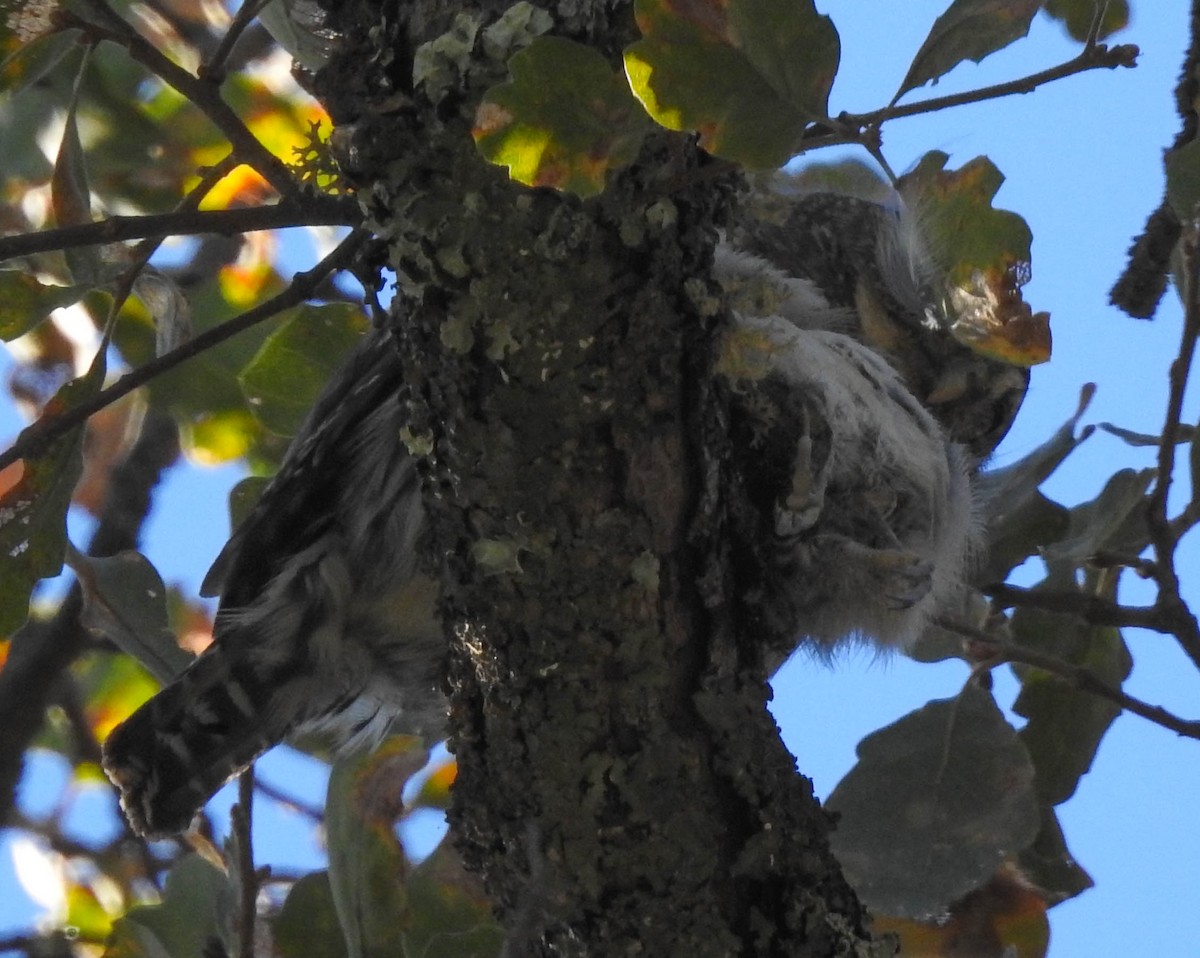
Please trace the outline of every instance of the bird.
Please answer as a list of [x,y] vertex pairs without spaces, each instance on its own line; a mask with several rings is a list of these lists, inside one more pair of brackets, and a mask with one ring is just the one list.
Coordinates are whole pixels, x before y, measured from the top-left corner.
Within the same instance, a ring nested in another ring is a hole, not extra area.
[[[820,194],[797,203],[786,224],[785,249],[770,248],[774,225],[744,221],[728,232],[715,254],[714,275],[723,288],[733,317],[712,364],[732,397],[731,442],[742,460],[736,472],[745,543],[762,558],[763,575],[746,590],[781,643],[771,669],[802,643],[829,650],[848,637],[903,649],[956,598],[978,540],[971,483],[978,466],[1010,423],[1023,383],[985,365],[983,374],[958,378],[956,395],[945,390],[946,367],[979,365],[925,320],[930,301],[923,272],[900,265],[906,235],[888,209]],[[417,561],[426,525],[418,457],[404,443],[403,366],[392,331],[382,326],[367,333],[328,382],[261,498],[231,537],[206,580],[206,591],[221,590],[212,642],[183,673],[112,731],[103,746],[103,768],[119,791],[123,810],[134,832],[152,839],[185,831],[211,794],[268,748],[301,730],[324,729],[347,748],[366,747],[390,730],[440,738],[448,709],[442,687],[446,651],[437,581]],[[889,338],[880,339],[874,309],[893,317]]]
[[366,334],[339,368],[307,416],[275,476],[214,563],[202,591],[221,589],[212,642],[183,673],[108,735],[101,764],[121,793],[121,805],[135,833],[152,838],[184,832],[209,796],[264,751],[298,730],[330,729],[348,746],[376,741],[400,713],[411,732],[436,736],[445,718],[440,682],[444,642],[436,611],[437,583],[417,569],[417,546],[424,524],[416,459],[401,442],[401,365],[391,333],[381,328]]

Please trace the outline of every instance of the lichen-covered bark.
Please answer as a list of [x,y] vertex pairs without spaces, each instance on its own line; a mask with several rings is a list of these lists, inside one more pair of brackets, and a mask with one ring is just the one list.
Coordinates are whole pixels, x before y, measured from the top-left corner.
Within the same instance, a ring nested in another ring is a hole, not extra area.
[[[510,953],[568,955],[874,955],[862,932],[862,914],[825,847],[826,820],[782,745],[765,704],[768,690],[754,636],[739,633],[725,538],[723,409],[706,373],[718,313],[705,270],[730,187],[685,139],[661,134],[597,201],[523,189],[480,160],[468,135],[474,104],[487,86],[501,79],[518,23],[500,20],[506,5],[445,9],[432,0],[418,7],[345,3],[339,11],[348,53],[322,77],[347,164],[354,169],[399,279],[393,322],[405,360],[411,424],[403,440],[425,457],[432,532],[429,559],[443,577],[450,643],[451,741],[460,767],[451,821],[466,862],[481,872],[510,930]],[[612,52],[628,37],[629,9],[574,4],[557,11],[559,30]],[[420,43],[423,83],[410,86],[414,53]]]

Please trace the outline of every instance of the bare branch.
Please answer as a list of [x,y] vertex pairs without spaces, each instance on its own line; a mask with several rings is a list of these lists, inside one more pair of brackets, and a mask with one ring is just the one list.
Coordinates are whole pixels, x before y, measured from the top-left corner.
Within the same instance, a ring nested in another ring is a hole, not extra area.
[[984,592],[1000,608],[1029,608],[1074,615],[1091,624],[1104,626],[1144,628],[1166,633],[1171,631],[1157,606],[1134,607],[1120,606],[1099,597],[1076,592],[1029,589],[1006,584],[987,587]]
[[252,763],[238,777],[238,801],[231,811],[231,821],[236,852],[235,866],[238,873],[239,898],[237,927],[238,935],[238,947],[237,958],[255,958],[255,928],[259,882],[254,866],[252,839],[252,807],[254,787],[254,767]]
[[1168,496],[1174,472],[1176,448],[1181,421],[1183,401],[1200,330],[1200,256],[1198,250],[1197,224],[1193,221],[1184,237],[1183,254],[1186,283],[1185,315],[1178,354],[1170,366],[1168,406],[1158,451],[1157,473],[1147,501],[1147,522],[1155,557],[1155,581],[1158,587],[1157,608],[1188,657],[1200,668],[1200,626],[1181,596],[1179,579],[1175,564],[1176,549],[1179,541],[1168,515]]
[[938,619],[936,624],[942,628],[996,649],[998,654],[997,660],[986,663],[988,669],[1004,663],[1020,663],[1040,669],[1060,679],[1073,688],[1105,699],[1130,712],[1184,737],[1200,740],[1200,721],[1184,719],[1158,706],[1152,705],[1130,695],[1100,678],[1090,669],[1070,663],[1038,651],[1000,639],[996,636],[957,621]]
[[1103,44],[1085,46],[1078,56],[1060,65],[1005,83],[904,105],[893,105],[865,114],[841,114],[837,119],[839,124],[862,129],[878,126],[889,120],[932,112],[958,106],[1012,95],[1032,92],[1040,86],[1070,76],[1097,69],[1133,68],[1140,52],[1137,46],[1128,44],[1109,47]]
[[311,195],[260,207],[205,211],[175,212],[137,216],[114,216],[101,221],[0,238],[0,261],[41,252],[145,238],[216,233],[223,235],[293,227],[323,225],[355,225],[361,220],[355,203],[339,197]]
[[260,10],[271,0],[252,0],[241,4],[235,13],[229,26],[222,37],[216,50],[208,60],[201,65],[198,72],[201,79],[219,85],[225,78],[227,61],[241,35],[250,26]]

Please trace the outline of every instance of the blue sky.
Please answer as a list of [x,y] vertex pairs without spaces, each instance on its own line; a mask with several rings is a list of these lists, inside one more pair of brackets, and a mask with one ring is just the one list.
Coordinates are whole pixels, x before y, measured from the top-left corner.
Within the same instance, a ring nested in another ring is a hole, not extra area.
[[[1094,380],[1100,387],[1085,422],[1109,421],[1141,432],[1158,433],[1163,418],[1167,369],[1177,345],[1182,313],[1172,292],[1154,323],[1131,321],[1107,305],[1107,291],[1123,266],[1126,247],[1162,194],[1161,152],[1178,130],[1172,94],[1186,40],[1187,4],[1140,1],[1141,17],[1113,42],[1135,42],[1143,49],[1137,70],[1103,71],[1070,78],[1028,94],[893,123],[884,129],[884,152],[894,170],[904,170],[931,148],[949,153],[953,168],[986,153],[1008,178],[995,203],[1023,214],[1033,230],[1033,279],[1024,292],[1035,308],[1052,312],[1053,362],[1035,370],[1030,397],[994,461],[1002,466],[1037,446],[1074,410],[1081,384]],[[1194,908],[1200,888],[1200,829],[1195,825],[1194,796],[1200,793],[1200,743],[1184,740],[1131,715],[1115,722],[1076,795],[1058,810],[1070,849],[1096,881],[1096,888],[1051,911],[1052,957],[1179,953],[1181,904]],[[854,761],[854,747],[862,736],[932,699],[955,695],[967,675],[963,664],[918,665],[898,657],[881,661],[861,652],[843,654],[831,667],[798,657],[777,677],[774,710],[800,768],[826,797]],[[817,0],[839,28],[844,53],[830,108],[861,112],[887,103],[933,21],[949,0],[882,3],[877,0]],[[227,533],[225,493],[241,474],[228,467],[217,470],[178,469],[162,491],[144,549],[166,579],[195,589]],[[975,66],[963,65],[934,88],[908,94],[907,101],[1012,79],[1067,60],[1079,49],[1056,24],[1039,17],[1029,38]],[[1187,716],[1199,715],[1196,672],[1166,637],[1128,632],[1136,666],[1127,690]],[[1151,465],[1151,457],[1099,432],[1047,483],[1046,492],[1066,505],[1091,499],[1117,467]],[[282,812],[261,816],[259,859],[282,867],[314,867],[319,861],[319,839],[301,818]],[[264,762],[260,774],[319,803],[322,793],[320,767],[308,759],[281,751]],[[8,840],[0,838],[0,935],[24,925],[36,910],[15,883]],[[81,797],[73,816],[83,831],[114,826],[111,798],[98,789]],[[51,759],[35,759],[23,796],[31,809],[42,807],[63,773]],[[1200,562],[1193,542],[1179,556],[1188,597],[1199,600]],[[1015,684],[1005,670],[998,670],[996,696],[1006,706],[1015,698]],[[1122,598],[1135,603],[1150,601],[1150,594],[1133,581]],[[10,435],[17,427],[6,411],[0,415],[0,435]],[[1190,398],[1184,420],[1196,422],[1198,404]],[[1041,576],[1035,565],[1022,572],[1029,583]]]

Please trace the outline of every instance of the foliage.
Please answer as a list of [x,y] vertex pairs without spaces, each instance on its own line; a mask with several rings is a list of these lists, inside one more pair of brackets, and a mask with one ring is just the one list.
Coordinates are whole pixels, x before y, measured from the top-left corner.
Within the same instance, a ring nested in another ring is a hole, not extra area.
[[[80,650],[63,675],[83,705],[68,734],[49,723],[37,743],[67,757],[79,779],[94,777],[98,740],[147,696],[151,682],[113,647],[134,655],[162,681],[188,661],[175,639],[212,630],[198,598],[172,593],[137,552],[85,557],[66,538],[66,515],[80,476],[102,448],[121,447],[128,420],[91,415],[135,388],[137,417],[172,416],[195,462],[239,461],[268,474],[337,360],[367,325],[365,312],[327,278],[364,242],[355,231],[308,278],[289,283],[279,270],[279,239],[255,229],[361,225],[357,206],[330,198],[353,189],[331,168],[320,108],[287,78],[244,14],[230,21],[210,4],[176,3],[172,20],[136,19],[132,5],[66,4],[46,21],[37,2],[16,3],[5,28],[3,215],[0,334],[24,349],[13,392],[36,416],[6,459],[14,471],[0,473],[0,544],[9,560],[0,579],[0,623],[13,642],[35,643],[53,622],[70,616]],[[934,702],[862,740],[859,763],[829,801],[843,818],[834,842],[860,895],[911,954],[948,954],[964,926],[986,925],[999,953],[1045,954],[1048,909],[1091,884],[1069,853],[1054,809],[1073,795],[1115,716],[1124,708],[1195,738],[1200,728],[1123,692],[1132,659],[1119,630],[1136,624],[1173,635],[1200,668],[1200,634],[1178,591],[1173,549],[1200,517],[1200,439],[1183,431],[1178,409],[1200,311],[1190,300],[1188,340],[1162,436],[1157,472],[1116,471],[1095,501],[1067,507],[1038,489],[1089,432],[1077,428],[1085,407],[1038,450],[984,479],[992,553],[978,577],[977,606],[925,638],[917,658],[963,657],[981,674],[1012,662],[1021,681],[1019,733],[1004,719],[982,677],[953,700]],[[969,59],[978,61],[1022,37],[1041,7],[1085,47],[1060,75],[1130,63],[1131,50],[1096,43],[1128,20],[1128,4],[1061,2],[955,0],[935,23],[890,103],[871,114],[828,116],[828,96],[838,68],[840,35],[810,0],[762,4],[636,0],[637,38],[616,56],[557,34],[526,10],[529,37],[508,62],[511,75],[481,96],[473,132],[481,155],[520,182],[593,197],[635,160],[656,123],[734,166],[763,170],[830,143],[855,143],[887,169],[878,134],[885,121],[954,104],[935,100],[899,107],[899,100]],[[418,807],[445,808],[452,767],[439,767],[407,810],[396,799],[426,756],[409,741],[391,740],[371,757],[336,762],[321,820],[330,846],[328,870],[275,880],[256,871],[242,831],[222,850],[197,837],[203,855],[142,846],[130,856],[131,836],[63,852],[91,866],[87,878],[64,878],[77,951],[100,943],[112,955],[213,955],[213,939],[231,954],[263,935],[283,955],[498,954],[501,938],[480,887],[446,844],[418,866],[396,838],[395,824]],[[1020,302],[1032,239],[1021,216],[990,205],[1003,175],[986,157],[949,171],[945,154],[932,152],[896,186],[929,209],[932,235],[953,244],[959,294],[987,302],[956,335],[982,353],[1024,367],[1049,358],[1048,320]],[[1168,156],[1168,198],[1179,218],[1192,217],[1200,180],[1193,142]],[[1118,604],[1118,578],[1131,567],[1155,578],[1160,601],[1147,611]],[[1169,516],[1165,491],[1183,441],[1193,464],[1190,502]],[[37,581],[57,574],[66,559],[78,579],[77,608],[37,592]],[[178,266],[163,265],[149,285],[145,265],[167,236],[197,236]],[[1029,590],[999,584],[1033,554],[1045,559],[1047,578]],[[23,820],[6,796],[7,823],[62,845],[58,822]],[[96,338],[82,347],[63,333],[63,316],[81,318]],[[48,130],[62,128],[56,157],[48,161],[33,144]],[[102,513],[110,468],[85,499]],[[271,889],[268,922],[256,921],[256,892]],[[135,370],[103,390],[106,364]],[[1187,276],[1195,275],[1197,238],[1182,248]],[[16,769],[26,740],[0,755]],[[311,67],[324,57],[319,43],[304,52]],[[1023,88],[979,90],[976,101]]]

